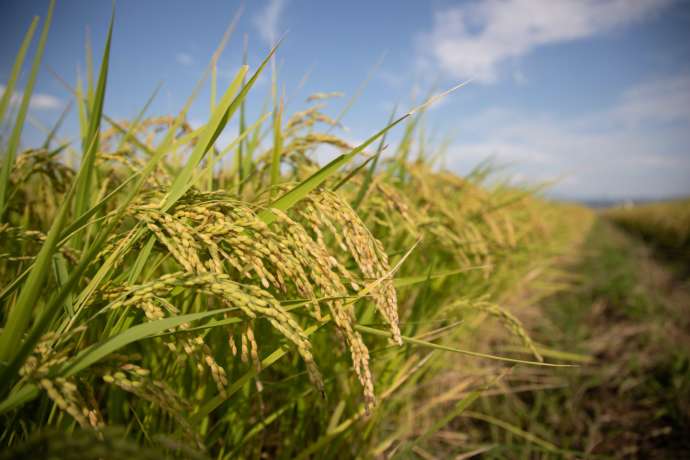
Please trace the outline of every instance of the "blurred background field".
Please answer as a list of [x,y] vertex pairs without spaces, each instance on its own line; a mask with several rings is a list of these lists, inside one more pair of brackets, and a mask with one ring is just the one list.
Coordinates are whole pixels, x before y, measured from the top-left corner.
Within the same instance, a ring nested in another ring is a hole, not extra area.
[[678,265],[679,269],[685,269],[687,274],[687,268],[690,263],[690,199],[618,207],[608,210],[605,215],[624,230],[640,238],[653,247],[662,256]]

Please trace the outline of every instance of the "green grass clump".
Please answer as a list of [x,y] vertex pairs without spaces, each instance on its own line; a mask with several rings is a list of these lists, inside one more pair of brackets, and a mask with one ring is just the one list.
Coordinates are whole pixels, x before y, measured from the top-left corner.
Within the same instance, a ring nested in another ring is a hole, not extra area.
[[[590,224],[592,214],[581,208],[565,209],[537,198],[533,192],[486,182],[483,167],[464,178],[435,167],[431,147],[417,142],[419,121],[428,103],[403,114],[356,147],[330,133],[339,123],[325,115],[318,104],[289,117],[280,101],[255,120],[245,119],[247,96],[276,49],[253,71],[243,65],[220,98],[213,100],[208,121],[195,130],[185,122],[194,94],[176,116],[146,117],[146,108],[132,121],[115,121],[105,113],[112,21],[97,78],[73,89],[81,126],[79,146],[57,140],[54,129],[40,148],[18,151],[18,137],[25,121],[22,110],[15,116],[11,140],[3,144],[0,213],[0,325],[0,445],[12,455],[60,451],[60,446],[89,445],[80,458],[100,458],[105,445],[127,457],[150,455],[150,448],[169,456],[232,457],[323,458],[410,454],[440,429],[434,410],[438,393],[462,362],[463,388],[484,393],[509,366],[547,367],[519,318],[501,303],[515,286],[533,277]],[[382,157],[387,132],[404,124],[403,139],[390,156]],[[340,150],[340,155],[323,167],[314,162],[313,151],[324,144]],[[50,21],[49,12],[24,96],[28,102]],[[243,118],[235,140],[220,146],[219,136],[235,116]],[[497,353],[497,343],[513,343],[518,352]],[[80,159],[78,170],[64,162],[69,156]],[[24,51],[20,51],[15,68],[21,68]],[[133,454],[131,445],[147,446]]]

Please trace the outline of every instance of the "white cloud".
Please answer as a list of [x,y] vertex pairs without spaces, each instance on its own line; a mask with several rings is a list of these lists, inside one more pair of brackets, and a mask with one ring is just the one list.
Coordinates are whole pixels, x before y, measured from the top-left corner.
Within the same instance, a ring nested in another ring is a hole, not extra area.
[[497,138],[475,143],[463,144],[461,151],[461,155],[465,158],[474,161],[480,161],[487,157],[491,157],[503,162],[518,164],[529,162],[531,164],[536,164],[553,163],[554,160],[552,156],[536,146],[522,142],[505,140],[498,136]]
[[434,15],[432,31],[417,37],[422,63],[436,65],[453,78],[463,79],[472,78],[485,83],[497,81],[500,64],[524,56],[539,46],[585,38],[607,32],[611,29],[638,21],[658,11],[673,0],[487,0],[439,10]]
[[193,57],[193,56],[188,53],[182,52],[178,52],[175,57],[177,63],[183,66],[188,67],[193,65],[195,61]]
[[664,78],[660,78],[648,83],[634,87],[624,92],[622,102],[611,115],[632,127],[647,123],[684,122],[690,124],[690,75],[681,75]]
[[[33,93],[30,102],[29,107],[34,110],[54,110],[62,108],[64,105],[60,99],[51,95],[43,93]],[[15,91],[10,100],[10,104],[14,106],[20,104],[22,96],[22,92]],[[5,85],[0,85],[0,95],[4,95],[5,89]]]
[[690,74],[663,78],[633,87],[623,92],[618,102],[605,110],[583,116],[557,119],[547,114],[495,108],[487,110],[461,122],[461,131],[476,136],[474,140],[465,140],[455,144],[449,152],[449,167],[465,171],[487,157],[493,156],[498,164],[509,163],[509,170],[535,182],[559,176],[569,178],[558,182],[552,190],[559,195],[613,197],[666,196],[690,193],[690,104],[687,99],[690,92]]
[[280,21],[286,4],[286,0],[268,0],[266,7],[258,13],[254,20],[254,24],[263,40],[272,46],[275,42],[278,36],[279,30],[278,30]]
[[51,95],[41,93],[37,93],[32,96],[30,103],[30,108],[38,110],[53,110],[58,109],[63,107],[63,104],[61,100]]

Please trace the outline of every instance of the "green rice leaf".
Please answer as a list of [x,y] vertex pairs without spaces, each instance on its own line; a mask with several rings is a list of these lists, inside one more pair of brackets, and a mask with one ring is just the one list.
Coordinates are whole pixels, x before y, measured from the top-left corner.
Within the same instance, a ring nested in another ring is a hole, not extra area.
[[82,214],[88,210],[90,206],[90,198],[93,194],[93,178],[95,174],[94,165],[96,155],[99,145],[99,140],[100,128],[106,89],[112,34],[115,13],[113,9],[108,29],[100,70],[97,86],[89,110],[89,123],[85,138],[87,146],[82,159],[81,170],[85,172],[80,178],[80,182],[76,194],[76,203],[75,207],[78,214]]
[[10,75],[10,77],[5,86],[3,95],[0,98],[0,126],[2,123],[7,109],[14,94],[15,85],[22,67],[29,46],[32,40],[34,33],[39,21],[39,17],[34,17],[23,39],[18,53],[15,59]]
[[[20,141],[29,106],[46,43],[55,4],[55,0],[51,0],[35,54],[28,80],[23,92],[22,99],[12,132],[11,132],[6,151],[0,171],[0,223],[8,205],[7,198],[9,187],[10,172],[13,166]],[[3,95],[11,99],[12,95],[8,88]],[[3,355],[0,349],[0,357]],[[33,31],[30,26],[31,35]]]

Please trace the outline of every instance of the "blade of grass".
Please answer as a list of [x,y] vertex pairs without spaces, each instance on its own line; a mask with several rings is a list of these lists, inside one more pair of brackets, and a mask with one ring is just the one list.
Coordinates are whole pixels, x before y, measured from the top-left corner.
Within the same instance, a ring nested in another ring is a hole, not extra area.
[[100,127],[103,110],[107,80],[113,27],[115,16],[114,6],[113,6],[101,63],[97,86],[88,112],[89,122],[86,137],[88,148],[84,153],[81,167],[85,172],[81,179],[76,192],[76,200],[75,209],[78,214],[82,214],[88,210],[90,206],[90,199],[93,195],[92,190],[92,183],[95,172],[93,167],[99,144]]
[[189,188],[193,171],[203,156],[219,136],[225,126],[253,86],[266,65],[274,54],[280,44],[279,42],[271,51],[247,83],[241,89],[236,97],[232,98],[237,89],[241,85],[242,79],[247,70],[247,66],[242,66],[210,120],[184,168],[175,178],[168,194],[162,204],[162,210],[167,211]]
[[19,75],[29,46],[32,40],[34,33],[39,21],[39,17],[35,15],[23,39],[13,65],[10,75],[10,77],[5,86],[3,95],[0,99],[0,126],[4,119],[5,113],[9,105],[14,94],[15,85]]
[[78,112],[81,139],[82,147],[82,151],[86,151],[88,146],[87,143],[88,121],[87,106],[86,98],[83,91],[83,84],[78,71],[77,79],[74,91],[74,95],[76,100]]
[[[220,152],[211,159],[210,158],[209,166],[212,167],[220,160],[229,152],[238,145],[246,138],[253,128],[261,125],[271,114],[270,111],[262,116],[246,130],[229,144]],[[196,185],[201,178],[203,174],[198,173],[191,179],[190,184],[192,187]]]
[[421,275],[396,278],[393,282],[396,288],[404,287],[426,282],[433,279],[440,279],[474,270],[480,270],[491,266],[489,265],[480,265],[478,266],[464,267],[460,269],[431,273],[427,275]]
[[[358,208],[367,193],[373,178],[380,156],[384,149],[386,137],[386,132],[382,137],[373,159],[373,161],[367,173],[355,199],[352,205],[355,210]],[[393,120],[398,106],[394,107],[389,120],[390,124]]]
[[72,107],[72,102],[70,101],[62,112],[55,124],[46,137],[42,147],[45,149],[49,149],[50,145],[65,119],[67,115],[70,111]]
[[84,48],[85,56],[86,73],[87,81],[87,87],[86,98],[88,106],[92,106],[94,99],[94,73],[93,56],[93,52],[91,44],[90,32],[90,28],[87,26],[85,33],[85,50]]
[[[51,0],[39,40],[27,83],[24,89],[21,104],[8,143],[0,174],[0,222],[2,222],[3,216],[8,205],[6,200],[9,189],[10,172],[14,164],[15,158],[19,145],[29,106],[46,43],[55,4],[55,0]],[[6,93],[11,99],[12,95],[6,90]]]
[[273,150],[271,162],[270,176],[271,180],[271,194],[273,194],[274,188],[279,182],[280,178],[280,169],[282,154],[282,122],[283,100],[281,97],[280,101],[276,101],[274,112],[273,128],[274,140]]
[[217,62],[214,61],[210,64],[212,65],[211,69],[210,98],[210,112],[213,112],[215,109],[217,98]]
[[[242,187],[244,179],[244,160],[246,141],[243,140],[238,144],[236,160],[237,177],[235,181],[236,189],[236,193],[239,197],[242,192]],[[239,123],[239,132],[238,136],[244,136],[247,130],[246,123],[246,100],[243,100],[240,106]],[[248,37],[245,33],[243,44],[243,65],[247,65],[248,55]],[[243,80],[242,84],[244,85],[245,81]]]
[[[153,92],[149,97],[142,108],[134,119],[129,125],[127,130],[121,138],[119,142],[116,150],[120,149],[129,141],[135,137],[134,133],[141,122],[148,109],[155,99],[159,91],[162,86],[162,82],[159,82],[156,86]],[[111,121],[107,115],[105,120]]]
[[362,170],[373,160],[377,157],[373,155],[365,159],[362,163],[358,165],[354,168],[342,179],[334,186],[333,185],[332,191],[336,191],[340,189],[344,185],[347,183]]
[[501,428],[511,433],[552,453],[565,453],[566,451],[561,450],[559,447],[528,432],[518,427],[491,416],[472,411],[466,411],[463,416],[483,421],[490,424]]
[[242,79],[248,70],[246,66],[242,66],[229,86],[210,119],[200,134],[199,139],[187,162],[181,171],[176,176],[171,186],[168,194],[163,201],[162,206],[163,210],[167,210],[191,187],[190,180],[195,169],[205,154],[212,146],[227,122],[230,108],[241,85]]
[[[553,367],[578,367],[578,365],[566,364],[557,364],[534,361],[523,360],[499,356],[456,348],[437,344],[423,340],[405,336],[401,336],[403,341],[412,344],[434,349],[448,351],[474,357],[493,360],[534,366]],[[368,334],[384,337],[392,337],[391,333],[387,331],[361,325],[355,325],[354,328],[359,331]]]

